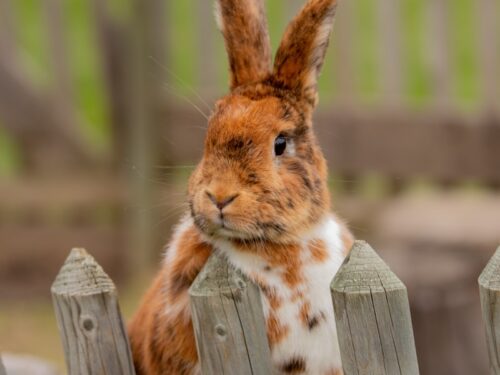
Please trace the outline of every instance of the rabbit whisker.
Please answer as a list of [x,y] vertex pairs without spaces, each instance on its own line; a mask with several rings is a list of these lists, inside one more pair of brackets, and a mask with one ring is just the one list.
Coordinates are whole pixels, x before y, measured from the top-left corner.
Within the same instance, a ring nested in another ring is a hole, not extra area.
[[155,58],[155,57],[151,56],[149,58],[155,63],[172,77],[185,88],[187,89],[195,95],[205,106],[210,112],[212,109],[209,104],[205,101],[201,95],[183,80],[170,69],[166,66],[160,62]]

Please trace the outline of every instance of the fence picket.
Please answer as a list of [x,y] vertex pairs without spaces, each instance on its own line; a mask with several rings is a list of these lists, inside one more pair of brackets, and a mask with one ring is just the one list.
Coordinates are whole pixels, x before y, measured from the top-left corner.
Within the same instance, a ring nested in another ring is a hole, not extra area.
[[64,21],[63,4],[61,0],[45,0],[41,2],[44,13],[48,39],[48,49],[50,52],[51,61],[50,66],[52,67],[51,78],[53,85],[51,89],[54,97],[53,103],[64,118],[64,126],[71,127],[74,132],[76,127],[77,129],[79,120],[76,111],[75,96],[72,73],[68,58],[67,44]]
[[400,8],[401,4],[400,0],[381,0],[377,8],[378,21],[380,32],[381,45],[379,59],[380,73],[380,77],[379,81],[383,83],[381,86],[383,88],[385,97],[388,104],[398,104],[401,99],[403,83],[403,75],[401,63],[401,39]]
[[207,95],[217,91],[217,63],[219,61],[215,55],[215,36],[220,37],[215,33],[216,27],[212,16],[213,12],[213,2],[204,0],[198,0],[196,8],[197,12],[197,43],[198,49],[197,68],[198,80],[197,85],[202,95]]
[[500,110],[498,99],[500,92],[498,88],[500,84],[498,77],[498,67],[500,64],[499,34],[498,23],[500,20],[498,16],[498,3],[491,0],[475,0],[477,13],[478,35],[477,45],[478,49],[479,66],[481,74],[482,98],[487,111],[493,111]]
[[425,2],[428,12],[428,21],[429,23],[427,39],[427,55],[430,71],[433,94],[438,106],[446,109],[452,102],[452,74],[450,54],[449,32],[449,7],[454,5],[448,0],[428,0]]
[[17,57],[15,31],[15,27],[14,29],[15,22],[13,18],[14,14],[12,8],[11,0],[0,0],[0,53],[4,59],[5,58],[13,59]]
[[131,375],[135,374],[132,358],[127,336],[118,304],[116,289],[112,281],[91,256],[84,249],[73,249],[65,262],[52,286],[51,291],[59,329],[63,343],[68,373],[74,375],[114,374]]
[[500,246],[481,274],[478,281],[479,285],[481,305],[486,333],[486,336],[490,361],[490,367],[492,374],[500,375],[500,309],[498,308],[500,299]]
[[354,34],[353,30],[355,17],[354,16],[354,0],[340,2],[338,6],[333,36],[333,41],[335,68],[334,75],[338,86],[335,91],[338,92],[338,101],[345,105],[351,105],[355,100],[356,91],[355,84],[355,70],[353,46]]
[[351,252],[332,282],[331,289],[334,306],[342,360],[345,375],[393,375],[398,374],[410,375],[419,373],[407,294],[405,286],[368,244],[362,241],[356,241]]
[[251,374],[271,374],[270,352],[266,334],[265,325],[259,289],[239,272],[230,266],[224,258],[218,255],[213,255],[195,280],[190,290],[191,308],[198,352],[203,375],[236,374],[242,375]]

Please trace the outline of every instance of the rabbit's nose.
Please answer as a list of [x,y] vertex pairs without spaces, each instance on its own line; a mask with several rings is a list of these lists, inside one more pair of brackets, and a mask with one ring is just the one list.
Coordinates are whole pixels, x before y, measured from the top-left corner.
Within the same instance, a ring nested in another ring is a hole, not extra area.
[[239,194],[238,193],[227,196],[221,197],[217,197],[213,194],[208,191],[205,191],[206,195],[217,208],[222,211],[224,207],[228,206],[231,203],[237,198]]

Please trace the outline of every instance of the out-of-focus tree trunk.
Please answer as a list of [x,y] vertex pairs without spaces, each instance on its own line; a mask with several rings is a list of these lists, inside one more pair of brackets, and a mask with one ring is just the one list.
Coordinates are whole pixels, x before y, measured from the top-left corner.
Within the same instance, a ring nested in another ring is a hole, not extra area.
[[158,159],[158,144],[160,127],[166,125],[161,123],[160,116],[160,110],[164,103],[161,86],[163,80],[161,67],[151,61],[151,56],[161,64],[165,62],[165,35],[166,15],[163,9],[165,4],[164,0],[131,0],[132,12],[130,25],[129,86],[127,91],[129,94],[127,107],[129,111],[128,117],[130,121],[130,157],[132,166],[131,175],[132,200],[136,207],[131,224],[131,258],[133,266],[140,272],[147,269],[157,245],[157,227],[153,208],[155,200],[155,186],[153,182],[153,167]]

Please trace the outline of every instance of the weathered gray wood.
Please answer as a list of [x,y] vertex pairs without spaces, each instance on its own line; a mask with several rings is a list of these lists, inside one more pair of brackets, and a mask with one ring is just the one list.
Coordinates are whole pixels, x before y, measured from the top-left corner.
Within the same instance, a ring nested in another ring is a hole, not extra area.
[[500,309],[498,308],[500,299],[500,246],[481,274],[478,280],[479,284],[481,305],[486,333],[487,342],[490,361],[490,365],[491,373],[496,375],[500,374]]
[[404,285],[366,242],[356,241],[349,255],[332,282],[331,289],[334,306],[342,360],[345,375],[407,375],[419,373],[416,354],[407,293]]
[[6,371],[2,361],[1,353],[0,355],[0,375],[6,375]]
[[91,256],[84,249],[73,249],[65,262],[51,288],[56,315],[64,349],[68,373],[74,375],[115,374],[131,375],[135,374],[131,353],[126,332],[120,312],[116,290],[112,281]]
[[192,285],[190,291],[191,308],[198,352],[201,363],[203,375],[236,374],[240,375],[251,374],[271,374],[270,350],[268,345],[260,295],[258,287],[245,278],[241,273],[230,266],[224,258],[218,255],[213,255],[209,260]]

